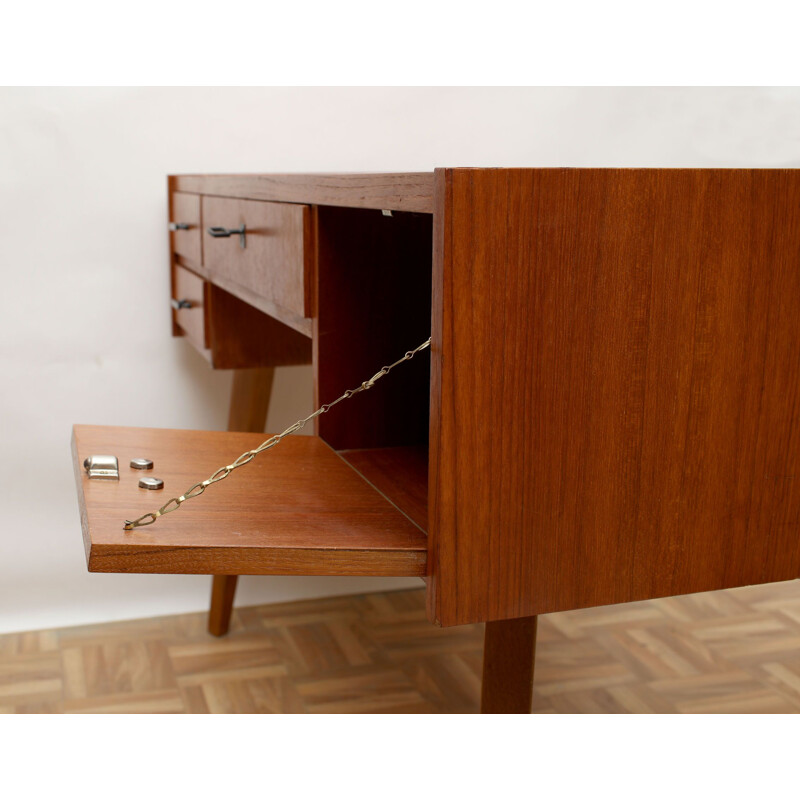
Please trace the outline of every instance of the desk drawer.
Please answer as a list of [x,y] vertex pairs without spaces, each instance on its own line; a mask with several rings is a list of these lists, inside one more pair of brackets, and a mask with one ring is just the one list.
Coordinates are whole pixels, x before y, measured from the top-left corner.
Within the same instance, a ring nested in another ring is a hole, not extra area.
[[201,251],[201,235],[200,196],[178,192],[171,194],[170,209],[171,251],[185,258],[199,266],[202,262]]
[[[214,280],[235,293],[238,288],[243,288],[242,298],[249,301],[266,300],[268,312],[273,304],[299,318],[309,318],[312,312],[307,286],[310,282],[311,232],[310,208],[303,205],[213,197],[202,197],[204,267]],[[244,225],[244,241],[238,232]],[[218,236],[211,234],[210,229],[218,229]]]
[[175,322],[192,342],[200,349],[205,349],[209,347],[209,337],[206,313],[207,297],[207,285],[200,277],[176,264],[174,268],[174,295],[172,299],[172,303]]

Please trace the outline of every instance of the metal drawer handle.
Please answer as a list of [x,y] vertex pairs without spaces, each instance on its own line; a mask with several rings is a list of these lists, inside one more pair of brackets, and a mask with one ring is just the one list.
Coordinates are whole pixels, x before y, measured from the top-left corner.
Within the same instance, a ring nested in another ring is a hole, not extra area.
[[189,230],[191,227],[189,223],[179,222],[170,222],[168,227],[170,231],[174,232],[180,230]]
[[234,234],[238,234],[239,236],[240,247],[245,250],[246,244],[246,227],[244,223],[239,228],[209,227],[207,230],[208,234],[215,238],[227,238]]
[[188,300],[184,299],[171,299],[171,305],[173,309],[178,310],[184,309],[188,309],[192,308],[192,302]]

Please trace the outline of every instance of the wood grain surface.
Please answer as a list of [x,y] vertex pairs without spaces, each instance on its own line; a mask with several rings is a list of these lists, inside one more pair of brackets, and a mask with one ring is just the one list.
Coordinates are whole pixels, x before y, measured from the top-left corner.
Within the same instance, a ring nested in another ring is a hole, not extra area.
[[302,203],[313,205],[395,210],[431,213],[433,208],[433,172],[421,173],[347,173],[236,175],[187,175],[171,176],[174,189],[185,192],[260,200]]
[[238,575],[217,575],[213,576],[207,628],[209,633],[215,636],[223,636],[228,634],[238,580]]
[[[201,613],[0,635],[0,713],[476,713],[479,707],[485,626],[479,624],[440,629],[427,623],[424,589],[236,608],[228,637],[220,639],[206,633],[206,615]],[[800,581],[545,615],[539,619],[532,710],[538,713],[800,713]]]
[[430,492],[430,616],[445,625],[499,619],[792,578],[800,574],[800,178],[797,170],[457,170],[436,170]]
[[245,369],[303,364],[310,364],[312,357],[312,343],[310,337],[276,319],[217,286],[208,284],[208,326],[210,338],[210,360],[213,367],[219,369]]
[[372,485],[389,499],[422,529],[427,531],[428,451],[427,447],[417,446],[338,451],[340,456],[352,466]]
[[[74,426],[73,455],[89,571],[224,574],[357,575],[425,575],[427,542],[425,534],[368,484],[317,437],[289,437],[178,510],[159,519],[154,525],[124,532],[123,522],[154,510],[267,438],[266,434]],[[117,454],[120,466],[120,481],[89,480],[81,464],[89,454]],[[153,491],[137,488],[141,472],[129,468],[130,459],[141,455],[155,461],[150,475],[164,479],[165,490]]]
[[[311,303],[306,291],[313,252],[309,210],[308,206],[204,196],[202,200],[203,236],[203,265],[213,279],[219,277],[244,288],[300,317],[311,317]],[[244,223],[246,231],[245,248],[241,248],[239,235],[234,234],[226,238],[217,238],[210,235],[207,230],[212,227],[239,229]]]
[[312,335],[312,320],[305,317],[300,316],[256,291],[242,285],[222,274],[205,268],[201,265],[185,264],[183,259],[176,256],[174,261],[177,266],[185,266],[211,284],[214,290],[225,291],[232,296],[266,316],[275,322],[279,322],[291,328],[302,335],[310,339]]
[[259,369],[242,369],[233,371],[227,430],[232,431],[262,433],[265,428],[274,379],[274,368],[261,368]]
[[174,296],[192,301],[192,308],[173,310],[174,335],[185,335],[188,342],[216,369],[244,370],[310,363],[312,358],[312,343],[309,337],[261,311],[221,288],[206,281],[181,265],[173,264]]
[[481,694],[481,712],[496,714],[526,714],[531,712],[532,707],[537,629],[537,616],[489,622],[485,625]]
[[[274,378],[274,368],[237,370],[233,373],[227,431],[264,432]],[[223,636],[228,632],[238,580],[238,575],[214,575],[213,579],[208,620],[208,631],[215,636]]]

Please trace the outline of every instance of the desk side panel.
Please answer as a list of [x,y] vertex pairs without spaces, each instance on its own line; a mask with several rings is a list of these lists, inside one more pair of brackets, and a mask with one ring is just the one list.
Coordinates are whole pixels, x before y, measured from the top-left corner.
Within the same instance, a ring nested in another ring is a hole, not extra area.
[[436,175],[430,503],[430,615],[444,625],[499,619],[794,578],[800,574],[800,177],[794,170],[440,170]]

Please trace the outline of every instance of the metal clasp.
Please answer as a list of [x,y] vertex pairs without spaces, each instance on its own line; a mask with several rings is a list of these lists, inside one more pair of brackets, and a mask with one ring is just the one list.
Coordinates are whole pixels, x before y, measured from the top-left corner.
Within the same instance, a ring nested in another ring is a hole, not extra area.
[[110,455],[92,455],[84,460],[83,465],[88,474],[88,478],[119,479],[118,460],[116,456]]

